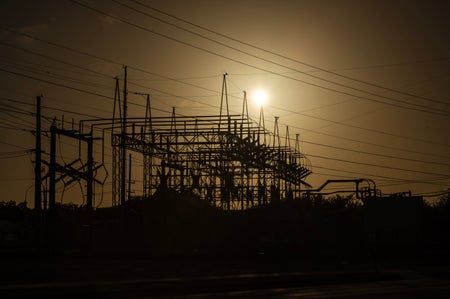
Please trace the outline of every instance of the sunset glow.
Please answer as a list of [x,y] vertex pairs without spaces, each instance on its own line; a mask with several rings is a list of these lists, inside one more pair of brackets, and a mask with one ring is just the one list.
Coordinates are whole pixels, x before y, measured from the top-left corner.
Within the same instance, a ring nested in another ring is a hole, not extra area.
[[264,104],[267,100],[267,94],[264,90],[260,89],[256,90],[258,91],[255,91],[252,98],[255,103],[259,106],[265,105]]

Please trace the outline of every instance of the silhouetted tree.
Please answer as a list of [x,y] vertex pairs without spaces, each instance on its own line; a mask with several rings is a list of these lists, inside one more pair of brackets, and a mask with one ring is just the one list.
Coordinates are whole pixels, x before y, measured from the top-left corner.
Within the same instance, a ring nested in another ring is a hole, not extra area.
[[447,194],[442,196],[441,196],[436,204],[436,207],[450,212],[450,193]]

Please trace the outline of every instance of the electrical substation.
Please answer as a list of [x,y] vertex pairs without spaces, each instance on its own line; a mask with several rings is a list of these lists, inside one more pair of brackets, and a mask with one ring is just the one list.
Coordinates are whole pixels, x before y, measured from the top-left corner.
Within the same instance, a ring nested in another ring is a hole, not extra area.
[[[383,203],[392,201],[390,197],[383,197],[372,179],[331,179],[314,189],[306,180],[313,170],[309,159],[301,152],[299,134],[295,134],[295,144],[291,144],[289,128],[285,127],[284,136],[280,135],[279,118],[275,117],[272,131],[265,126],[264,109],[260,107],[258,122],[252,119],[248,111],[247,94],[243,92],[241,113],[230,113],[227,88],[227,75],[223,74],[220,109],[216,115],[185,115],[177,112],[174,106],[170,115],[153,115],[150,94],[134,93],[147,98],[143,117],[129,117],[127,111],[127,75],[125,66],[124,81],[116,78],[114,104],[111,118],[95,118],[72,121],[70,130],[64,119],[54,119],[50,128],[50,145],[49,162],[41,158],[40,97],[37,97],[36,131],[35,210],[47,210],[47,225],[40,224],[38,231],[48,230],[48,240],[62,240],[64,233],[57,235],[55,223],[67,212],[56,208],[56,184],[66,186],[77,183],[86,185],[81,214],[69,214],[74,220],[65,220],[67,225],[74,225],[84,241],[103,250],[128,250],[109,244],[117,237],[111,232],[122,231],[122,238],[133,233],[135,243],[144,240],[146,251],[171,253],[174,245],[188,251],[197,245],[209,252],[227,252],[224,240],[209,240],[214,227],[222,229],[222,235],[245,236],[248,228],[256,232],[255,239],[244,241],[246,250],[261,243],[268,233],[271,246],[280,242],[280,234],[293,234],[287,243],[300,250],[308,237],[293,237],[306,232],[310,224],[318,230],[327,227],[328,232],[321,232],[321,242],[329,242],[335,236],[322,220],[326,218],[330,206],[321,197],[338,193],[353,194],[359,202],[352,211],[362,213],[358,208],[363,203],[366,222],[361,224],[360,231],[365,227],[368,240],[378,238],[393,239],[389,231],[402,232],[400,223],[381,221]],[[419,244],[420,240],[420,208],[421,198],[416,199],[410,196],[397,202],[396,211],[409,209],[414,229],[407,231],[409,237],[401,244]],[[78,157],[72,161],[58,160],[57,137],[64,137],[78,143]],[[111,197],[102,198],[104,209],[100,209],[95,197],[96,186],[102,186],[111,181]],[[341,188],[327,188],[331,184],[346,184]],[[164,237],[175,235],[173,244]],[[321,213],[321,217],[312,219],[310,214]],[[42,193],[41,186],[45,180],[47,188]],[[112,158],[104,159],[110,149]],[[43,164],[49,170],[42,174]],[[409,208],[414,200],[419,204]],[[388,246],[399,244],[388,241]],[[335,203],[334,210],[342,206]],[[70,237],[67,242],[77,242]],[[201,246],[191,242],[203,242]],[[115,222],[118,227],[110,229]],[[241,214],[241,219],[232,217]],[[186,235],[187,239],[176,231]]]
[[[55,183],[63,181],[65,185],[82,180],[86,182],[86,205],[92,210],[93,183],[104,185],[106,178],[96,178],[97,169],[103,168],[106,174],[111,173],[112,192],[111,201],[112,206],[122,205],[133,198],[148,198],[157,193],[172,190],[179,192],[191,192],[211,205],[224,210],[241,210],[317,193],[329,183],[356,183],[356,189],[345,191],[355,193],[357,197],[374,195],[376,191],[375,183],[370,180],[330,180],[318,189],[313,189],[305,180],[312,172],[311,164],[307,157],[301,153],[299,135],[295,133],[295,144],[291,144],[289,127],[285,127],[285,136],[281,137],[279,127],[279,117],[275,117],[273,130],[266,129],[263,106],[260,107],[259,120],[255,121],[249,117],[246,92],[243,93],[241,114],[231,114],[229,109],[226,74],[223,77],[219,114],[210,115],[194,115],[188,116],[177,113],[176,107],[172,107],[172,115],[152,117],[150,95],[146,95],[146,108],[144,117],[127,117],[127,107],[126,66],[122,89],[119,79],[116,80],[113,114],[111,119],[86,119],[79,121],[78,130],[66,130],[53,124],[50,130],[51,135],[50,162],[41,161],[49,167],[48,173],[43,177],[36,171],[36,179],[40,181],[49,178],[49,208],[55,204]],[[56,163],[55,135],[63,135],[87,144],[87,163],[82,164],[80,159],[64,165]],[[131,153],[142,156],[142,194],[136,194],[131,187],[133,167]],[[107,170],[104,164],[104,157],[106,142],[110,142],[112,153],[111,169]],[[94,142],[101,145],[101,162],[94,162],[93,150]],[[40,152],[40,141],[36,138],[36,153]],[[40,208],[40,196],[36,196],[36,206]],[[365,184],[364,191],[360,190],[360,182]]]
[[179,191],[190,190],[213,205],[225,209],[243,209],[262,205],[285,198],[292,198],[298,196],[303,186],[309,185],[303,180],[311,173],[311,166],[307,158],[300,153],[298,134],[294,148],[290,144],[288,135],[283,145],[280,139],[277,120],[273,132],[268,131],[264,125],[264,116],[262,110],[259,124],[248,117],[246,94],[244,92],[242,111],[242,115],[233,115],[229,113],[226,79],[224,74],[221,101],[221,112],[217,115],[189,116],[178,116],[174,108],[171,116],[163,117],[151,117],[151,107],[146,118],[118,119],[122,124],[121,130],[112,129],[113,171],[113,206],[125,200],[124,172],[125,151],[133,151],[143,155],[143,197],[148,197],[156,192],[171,189]]

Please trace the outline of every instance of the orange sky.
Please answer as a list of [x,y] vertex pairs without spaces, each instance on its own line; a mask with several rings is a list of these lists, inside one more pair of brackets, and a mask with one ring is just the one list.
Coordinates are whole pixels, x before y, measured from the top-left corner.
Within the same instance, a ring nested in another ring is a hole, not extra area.
[[[242,91],[252,92],[260,88],[267,92],[268,98],[264,108],[267,127],[272,131],[274,116],[280,116],[280,132],[283,136],[287,124],[292,138],[300,134],[302,152],[312,161],[314,173],[306,180],[316,188],[328,178],[372,178],[384,193],[411,191],[416,194],[432,195],[450,189],[450,11],[447,1],[147,1],[143,0],[91,1],[37,1],[3,0],[0,4],[0,91],[0,200],[33,201],[33,156],[25,151],[34,147],[34,137],[29,131],[34,129],[33,106],[36,95],[43,94],[43,114],[50,119],[65,114],[65,120],[112,116],[113,102],[94,93],[109,97],[114,95],[114,76],[123,77],[121,65],[128,65],[129,91],[151,93],[153,107],[168,113],[154,111],[155,115],[169,115],[173,105],[181,115],[219,114],[222,73],[227,72],[230,107],[233,112],[241,112]],[[68,161],[78,156],[78,147],[66,139],[57,144],[61,159]],[[80,185],[65,191],[64,203],[80,197]],[[143,116],[144,110],[130,105],[130,116]],[[103,190],[106,199],[111,196],[110,176]],[[130,95],[130,102],[145,104],[143,97]],[[257,121],[258,115],[257,105],[250,105],[250,112]],[[43,137],[44,150],[48,151],[48,139]],[[43,120],[43,129],[47,130],[51,122]],[[99,11],[94,11],[75,2],[87,5]]]

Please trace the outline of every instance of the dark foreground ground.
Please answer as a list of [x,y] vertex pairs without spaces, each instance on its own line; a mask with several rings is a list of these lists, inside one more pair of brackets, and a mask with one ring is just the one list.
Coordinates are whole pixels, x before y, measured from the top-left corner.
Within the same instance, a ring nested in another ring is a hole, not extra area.
[[364,205],[354,204],[351,198],[337,197],[331,200],[316,199],[296,200],[243,211],[224,211],[216,209],[197,199],[173,194],[161,199],[141,200],[122,207],[99,209],[91,213],[82,207],[62,206],[52,211],[37,213],[22,206],[5,204],[0,211],[0,292],[1,298],[153,298],[389,298],[450,298],[450,198],[437,207],[423,206],[416,200],[406,198],[379,200]]
[[157,260],[124,258],[49,258],[42,260],[19,258],[1,260],[0,298],[78,298],[85,296],[96,298],[329,298],[407,298],[450,298],[450,268],[448,263],[434,259],[423,261],[378,261],[376,266],[371,262],[362,260],[356,261],[312,261],[263,257],[242,260],[224,259],[195,259]]

